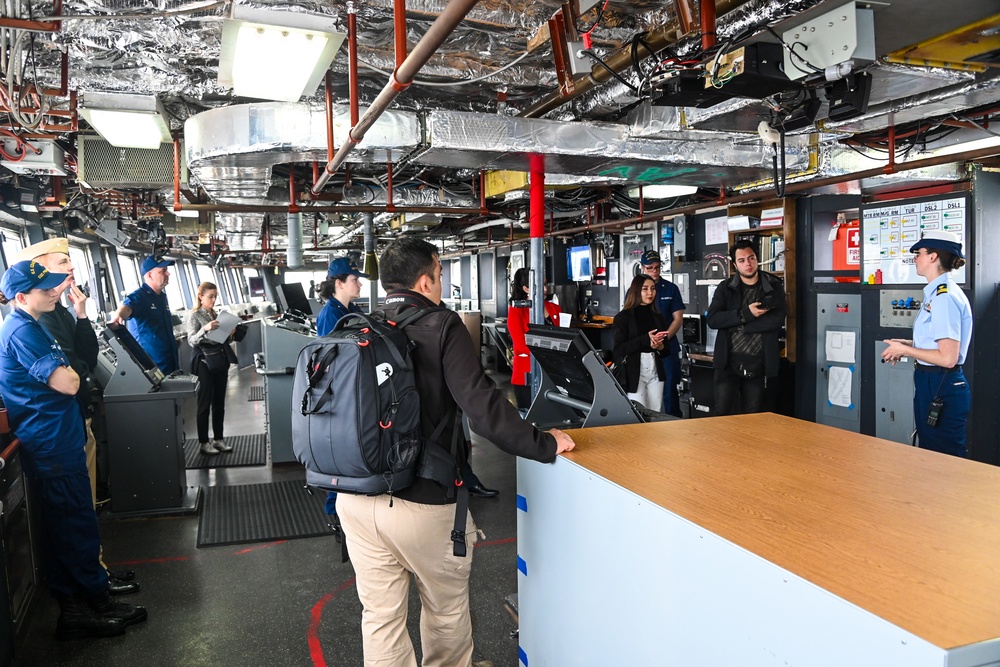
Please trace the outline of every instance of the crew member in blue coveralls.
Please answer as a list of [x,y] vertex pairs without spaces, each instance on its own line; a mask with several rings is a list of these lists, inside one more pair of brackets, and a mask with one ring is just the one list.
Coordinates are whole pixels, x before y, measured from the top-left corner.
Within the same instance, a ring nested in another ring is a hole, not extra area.
[[[326,279],[321,284],[319,290],[321,297],[327,300],[317,319],[317,336],[324,336],[332,332],[339,320],[349,313],[359,313],[363,312],[352,301],[360,297],[361,288],[360,277],[368,278],[367,274],[359,271],[355,263],[346,257],[333,260],[329,265]],[[324,507],[327,514],[336,515],[336,505],[337,493],[330,491]],[[335,526],[335,530],[340,530]]]
[[684,304],[679,290],[675,284],[661,277],[661,256],[654,250],[648,250],[641,256],[640,261],[643,272],[654,280],[656,284],[657,295],[655,303],[669,324],[665,344],[669,345],[667,353],[660,358],[665,374],[663,397],[663,412],[677,417],[681,416],[677,386],[681,379],[680,350],[680,342],[678,336],[683,324]]
[[113,600],[108,592],[108,574],[99,561],[100,541],[98,522],[93,506],[85,453],[84,414],[75,396],[81,382],[58,343],[37,321],[41,314],[55,309],[59,296],[58,288],[68,278],[68,274],[53,274],[34,260],[14,263],[0,279],[0,304],[13,303],[15,307],[0,328],[0,390],[14,436],[21,441],[21,459],[42,521],[41,541],[47,562],[49,588],[61,607],[55,635],[60,639],[122,635],[127,625],[146,620],[147,610]]
[[359,271],[355,263],[348,258],[344,257],[333,260],[329,265],[326,280],[321,283],[319,290],[321,297],[327,300],[317,319],[317,336],[324,336],[331,332],[342,317],[349,313],[359,313],[363,312],[352,302],[360,296],[361,288],[360,277],[369,277],[364,273]]
[[160,370],[167,375],[180,369],[177,343],[174,335],[172,318],[169,308],[167,296],[164,291],[170,276],[167,267],[174,265],[174,261],[158,259],[154,256],[149,256],[141,263],[141,268],[144,284],[127,296],[111,320],[113,324],[121,324],[126,321],[129,330]]
[[912,247],[917,273],[929,282],[923,290],[923,302],[913,324],[913,340],[895,339],[884,340],[889,345],[882,353],[882,360],[895,363],[904,356],[916,359],[914,378],[914,414],[918,447],[962,457],[967,457],[966,432],[967,419],[971,404],[971,391],[963,371],[973,330],[973,318],[969,300],[949,273],[966,265],[958,237],[949,232],[929,231]]

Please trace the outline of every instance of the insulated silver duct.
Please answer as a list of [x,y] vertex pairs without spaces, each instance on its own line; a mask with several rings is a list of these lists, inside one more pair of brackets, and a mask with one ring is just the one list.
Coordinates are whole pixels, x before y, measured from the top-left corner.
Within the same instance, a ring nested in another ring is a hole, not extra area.
[[288,268],[293,269],[298,269],[303,267],[303,233],[301,213],[289,213],[287,219],[288,225],[287,236],[288,240],[286,256],[286,260]]

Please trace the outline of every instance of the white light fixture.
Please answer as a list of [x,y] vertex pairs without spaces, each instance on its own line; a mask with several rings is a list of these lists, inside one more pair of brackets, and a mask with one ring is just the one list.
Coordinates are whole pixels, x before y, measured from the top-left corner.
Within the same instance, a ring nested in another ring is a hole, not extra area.
[[640,189],[642,198],[651,200],[668,199],[694,194],[698,190],[698,186],[661,184],[655,184],[653,185],[647,185],[640,188],[633,188],[628,191],[628,195],[633,198],[638,198],[640,195]]
[[169,142],[171,138],[164,108],[156,96],[114,93],[84,92],[79,111],[82,117],[107,141],[114,146],[149,149],[158,149],[162,143]]
[[314,94],[346,36],[335,31],[335,20],[331,17],[309,14],[267,10],[234,5],[230,19],[224,20],[218,80],[221,86],[232,87],[235,96],[291,102]]

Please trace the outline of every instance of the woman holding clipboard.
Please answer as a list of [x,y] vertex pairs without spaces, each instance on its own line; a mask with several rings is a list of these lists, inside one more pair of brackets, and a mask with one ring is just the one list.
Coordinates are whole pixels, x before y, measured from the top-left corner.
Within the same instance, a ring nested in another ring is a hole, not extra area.
[[[218,295],[218,287],[209,281],[199,284],[197,295],[198,304],[190,313],[187,323],[188,342],[192,349],[191,372],[199,378],[197,394],[197,426],[200,449],[203,454],[211,456],[232,451],[232,446],[225,443],[224,437],[225,398],[230,364],[236,361],[235,354],[229,344],[234,339],[235,327],[221,344],[209,338],[210,332],[217,330],[220,325],[214,306]],[[208,431],[210,412],[212,417],[213,440],[209,442]]]

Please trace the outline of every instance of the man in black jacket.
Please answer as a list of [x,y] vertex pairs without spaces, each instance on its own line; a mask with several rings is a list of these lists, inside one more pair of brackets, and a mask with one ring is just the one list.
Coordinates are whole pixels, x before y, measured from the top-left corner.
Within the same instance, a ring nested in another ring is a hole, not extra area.
[[[422,604],[420,627],[424,666],[455,667],[492,664],[472,662],[473,647],[469,600],[469,581],[473,550],[479,533],[469,513],[465,523],[467,556],[453,556],[451,532],[455,523],[455,493],[433,481],[418,477],[412,485],[389,496],[338,495],[338,512],[347,537],[348,550],[356,572],[358,593],[363,606],[362,624],[365,665],[403,666],[415,664],[414,650],[406,628],[408,591],[411,574],[416,578]],[[557,429],[542,433],[520,418],[514,406],[487,380],[471,338],[458,314],[443,310],[425,315],[406,327],[407,336],[415,346],[412,355],[421,403],[421,425],[425,438],[457,407],[468,417],[473,430],[508,453],[543,462],[552,462],[558,453],[574,449],[572,438]],[[385,311],[389,321],[397,321],[407,310],[441,305],[441,264],[434,246],[419,239],[403,238],[393,242],[381,257],[379,271],[386,292]],[[462,427],[454,417],[437,441],[451,444],[454,430]],[[459,466],[468,460],[468,445],[459,432]]]
[[730,256],[738,274],[719,284],[708,310],[708,326],[718,330],[714,353],[715,415],[744,414],[768,411],[771,406],[767,379],[778,377],[780,362],[779,336],[785,320],[786,299],[782,281],[774,275],[760,271],[754,244],[740,239],[730,248]]
[[[16,256],[15,261],[34,260],[53,273],[67,274],[71,277],[58,288],[72,306],[72,310],[57,302],[54,311],[41,313],[39,322],[61,346],[72,368],[80,378],[80,387],[76,396],[87,416],[85,431],[87,439],[85,449],[93,503],[97,508],[97,447],[92,428],[92,393],[94,386],[92,374],[97,365],[99,348],[96,333],[87,313],[87,295],[77,286],[67,238],[52,238],[24,248]],[[134,572],[126,570],[109,571],[109,592],[115,595],[137,592],[140,586],[134,580]]]

